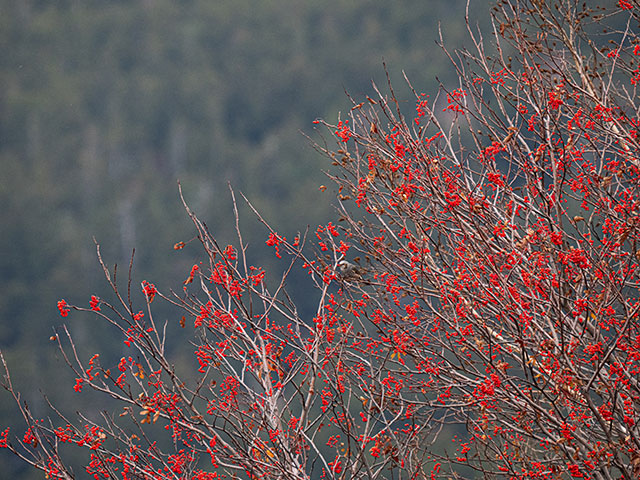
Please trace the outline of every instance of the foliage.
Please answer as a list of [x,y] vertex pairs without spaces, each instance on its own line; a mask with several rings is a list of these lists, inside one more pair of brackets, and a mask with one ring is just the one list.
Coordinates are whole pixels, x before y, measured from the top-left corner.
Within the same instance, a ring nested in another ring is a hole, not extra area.
[[[483,478],[637,478],[640,474],[640,347],[638,281],[638,183],[639,179],[636,89],[639,73],[640,39],[634,32],[640,11],[633,0],[598,8],[572,1],[500,0],[493,11],[492,53],[488,52],[482,32],[468,28],[474,48],[448,53],[460,81],[454,90],[443,86],[434,98],[415,92],[416,117],[406,120],[393,89],[354,102],[349,116],[334,124],[322,121],[338,146],[316,145],[333,163],[341,218],[288,240],[270,227],[266,243],[286,266],[280,280],[271,285],[264,270],[249,263],[234,198],[236,245],[221,244],[185,202],[202,249],[202,260],[186,272],[182,291],[163,295],[151,282],[141,282],[145,305],[133,307],[130,282],[123,287],[97,253],[115,300],[92,296],[88,307],[58,302],[63,317],[74,311],[92,312],[119,331],[131,354],[104,364],[99,354],[83,359],[65,329],[54,337],[76,375],[76,393],[90,388],[116,399],[123,407],[121,414],[83,415],[79,424],[61,417],[36,421],[6,376],[6,383],[29,426],[15,441],[6,430],[0,444],[54,478],[73,478],[60,447],[71,443],[89,452],[85,471],[96,478],[263,478],[268,479],[449,478],[468,471]],[[284,287],[295,269],[304,269],[315,286],[313,318],[302,315]],[[195,372],[174,365],[166,352],[166,340],[181,328],[192,329]],[[455,453],[435,448],[435,441],[457,423],[465,426],[465,435],[453,437]],[[153,311],[162,300],[177,312],[168,322],[159,322]]]
[[[121,357],[123,346],[107,326],[77,316],[58,318],[55,302],[63,291],[69,300],[81,303],[101,289],[102,275],[93,250],[92,237],[102,243],[103,255],[111,261],[125,266],[136,247],[134,282],[153,277],[158,288],[168,290],[198,258],[195,243],[176,253],[171,248],[191,227],[177,196],[176,181],[181,180],[193,209],[215,229],[217,238],[227,244],[235,234],[227,215],[231,208],[226,185],[229,180],[238,191],[248,192],[266,219],[287,233],[332,217],[331,205],[316,187],[324,181],[320,160],[299,131],[309,131],[316,116],[335,118],[337,111],[349,107],[343,92],[371,93],[371,78],[382,77],[381,58],[403,68],[424,85],[435,85],[438,52],[433,46],[439,20],[452,41],[459,37],[460,25],[448,26],[445,6],[464,4],[462,0],[410,1],[389,4],[365,0],[309,2],[285,0],[259,2],[219,0],[81,1],[0,0],[0,75],[2,87],[0,94],[0,205],[0,347],[11,366],[15,384],[36,415],[47,414],[41,390],[68,414],[87,408],[113,408],[106,400],[78,394],[69,403],[67,391],[57,386],[72,381],[49,337],[53,329],[66,321],[83,355],[100,350],[103,359]],[[281,268],[262,243],[263,228],[248,219],[241,203],[244,239],[251,244],[250,260],[273,273]],[[302,312],[313,308],[302,287],[307,273],[295,271],[288,284]],[[39,478],[3,451],[1,462],[6,476],[22,480]],[[190,353],[176,349],[187,332],[174,336],[166,348],[178,365],[190,360]],[[10,402],[0,402],[0,424],[21,427]],[[156,303],[156,315],[163,318],[171,314],[165,306]]]
[[[197,258],[189,249],[176,256],[171,247],[190,226],[176,194],[177,179],[188,189],[191,206],[214,227],[219,238],[234,238],[225,214],[232,208],[225,190],[228,181],[251,196],[267,219],[287,232],[328,219],[332,210],[316,187],[323,180],[316,156],[298,131],[311,129],[314,117],[334,115],[346,104],[343,91],[370,92],[371,79],[381,75],[381,57],[408,70],[416,78],[431,82],[437,71],[433,47],[437,19],[445,21],[442,5],[462,4],[462,0],[431,2],[413,0],[392,5],[374,4],[366,0],[311,2],[284,0],[264,2],[191,0],[44,2],[37,0],[0,0],[0,75],[3,87],[0,96],[1,229],[0,246],[0,345],[11,360],[24,363],[25,372],[15,378],[31,402],[37,402],[38,388],[53,388],[55,350],[46,342],[55,319],[55,301],[60,290],[85,298],[99,288],[102,278],[92,250],[92,237],[103,243],[103,254],[113,262],[125,264],[136,247],[136,276],[157,278],[158,286],[165,289]],[[69,326],[76,333],[92,339],[88,347],[109,350],[117,342],[73,319]],[[247,241],[255,245],[264,233],[249,222],[242,227]],[[10,410],[0,404],[0,424],[11,418]],[[456,38],[458,28],[444,24],[449,38]],[[272,269],[279,267],[270,258],[260,262]],[[265,250],[253,248],[252,257],[260,257]]]

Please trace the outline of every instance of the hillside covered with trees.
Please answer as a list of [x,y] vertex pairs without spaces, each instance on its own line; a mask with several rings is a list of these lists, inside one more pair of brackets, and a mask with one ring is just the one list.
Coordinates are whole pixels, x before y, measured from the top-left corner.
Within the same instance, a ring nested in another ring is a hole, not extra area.
[[[319,190],[329,163],[315,152],[301,132],[315,138],[314,119],[345,117],[352,106],[344,91],[358,97],[372,93],[371,82],[387,83],[381,62],[385,61],[393,78],[401,80],[401,70],[426,90],[436,90],[436,77],[445,82],[453,81],[452,71],[440,70],[444,57],[436,45],[439,21],[444,38],[455,47],[465,38],[464,1],[373,2],[364,0],[323,2],[207,0],[71,1],[1,0],[0,5],[0,164],[3,170],[0,179],[0,346],[12,367],[14,379],[37,412],[45,408],[41,390],[55,400],[70,401],[69,390],[56,391],[57,384],[73,382],[49,338],[64,321],[88,351],[101,346],[118,356],[123,348],[101,324],[59,317],[55,303],[63,296],[80,305],[104,284],[92,237],[101,244],[106,262],[119,265],[123,279],[135,247],[135,281],[152,277],[161,288],[179,288],[175,281],[196,258],[192,243],[179,252],[172,249],[191,228],[178,197],[177,180],[181,181],[188,202],[221,238],[232,238],[231,205],[227,182],[244,193],[272,224],[292,238],[301,229],[335,217],[332,196]],[[266,232],[240,203],[244,233],[259,257]],[[0,425],[14,425],[12,409],[0,401]],[[33,473],[13,464],[11,478],[34,478]],[[291,281],[304,309],[304,288]],[[259,263],[273,266],[271,254]],[[2,455],[3,466],[14,459]]]

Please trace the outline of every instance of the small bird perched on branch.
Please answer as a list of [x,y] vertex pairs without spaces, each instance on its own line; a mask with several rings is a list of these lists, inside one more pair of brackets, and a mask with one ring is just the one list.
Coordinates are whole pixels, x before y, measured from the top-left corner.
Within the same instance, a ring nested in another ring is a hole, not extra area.
[[341,279],[346,280],[363,280],[362,269],[358,266],[351,263],[343,259],[340,259],[337,264],[337,271]]

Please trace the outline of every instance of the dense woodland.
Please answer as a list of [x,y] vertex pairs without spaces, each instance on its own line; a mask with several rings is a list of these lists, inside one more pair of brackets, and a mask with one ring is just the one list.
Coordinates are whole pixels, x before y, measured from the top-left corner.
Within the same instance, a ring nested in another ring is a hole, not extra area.
[[[105,262],[118,264],[123,279],[135,247],[134,280],[148,279],[165,290],[181,287],[173,283],[193,261],[190,245],[177,253],[172,247],[192,232],[177,194],[177,180],[181,182],[188,202],[220,239],[232,234],[228,182],[244,193],[277,230],[293,237],[300,228],[333,218],[332,195],[318,190],[330,165],[315,152],[301,131],[319,141],[312,121],[319,117],[335,120],[352,107],[345,91],[359,98],[371,92],[371,82],[386,83],[383,60],[398,87],[402,84],[402,71],[424,91],[436,91],[437,79],[451,82],[451,69],[440,69],[444,58],[437,46],[439,22],[447,46],[458,47],[465,36],[464,2],[457,0],[378,2],[363,0],[309,2],[225,0],[56,1],[2,0],[0,4],[0,163],[3,169],[0,178],[0,343],[20,390],[31,393],[31,407],[44,410],[44,400],[36,385],[60,404],[61,398],[73,411],[72,381],[49,338],[64,320],[57,314],[56,301],[63,296],[80,305],[104,284],[92,237],[101,244]],[[117,356],[123,347],[86,319],[69,319],[69,327],[87,352],[97,346]],[[247,208],[241,210],[244,234],[258,255],[266,234]],[[11,478],[42,478],[3,452],[0,463]],[[0,400],[0,425],[12,425],[12,408]],[[304,284],[290,288],[304,309]],[[274,254],[255,261],[268,267]],[[69,382],[69,388],[53,389],[62,382]]]

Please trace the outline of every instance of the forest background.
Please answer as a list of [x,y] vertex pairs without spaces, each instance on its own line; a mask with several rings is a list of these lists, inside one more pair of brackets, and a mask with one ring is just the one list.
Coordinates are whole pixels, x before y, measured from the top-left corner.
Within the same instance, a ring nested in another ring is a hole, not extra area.
[[[333,121],[352,107],[345,91],[360,99],[372,92],[372,82],[386,83],[383,60],[398,88],[403,84],[402,71],[424,92],[437,92],[437,81],[454,82],[453,73],[436,44],[440,30],[449,48],[462,47],[466,34],[463,0],[408,0],[388,3],[363,0],[286,1],[211,0],[69,1],[0,0],[0,230],[0,346],[12,370],[14,382],[36,414],[47,411],[43,394],[74,411],[93,398],[74,394],[73,379],[49,336],[65,321],[83,351],[121,352],[126,347],[100,324],[84,318],[60,318],[55,304],[61,297],[80,305],[103,286],[104,278],[95,256],[94,236],[107,263],[119,265],[124,276],[135,247],[134,281],[149,280],[162,290],[178,289],[194,261],[196,246],[174,251],[173,244],[190,241],[191,226],[178,197],[177,180],[181,181],[187,202],[220,238],[233,237],[233,227],[228,182],[245,194],[280,233],[293,237],[299,231],[334,218],[332,191],[323,192],[324,170],[331,168],[301,132],[317,140],[313,120],[320,117]],[[270,271],[277,270],[272,251],[263,249],[266,233],[247,208],[241,212],[242,228],[258,264]],[[0,469],[13,479],[42,478],[7,452],[1,452]],[[8,395],[0,397],[0,425],[22,428]],[[301,310],[305,308],[305,281],[293,279],[289,288]],[[184,361],[194,362],[192,352],[184,352]]]

